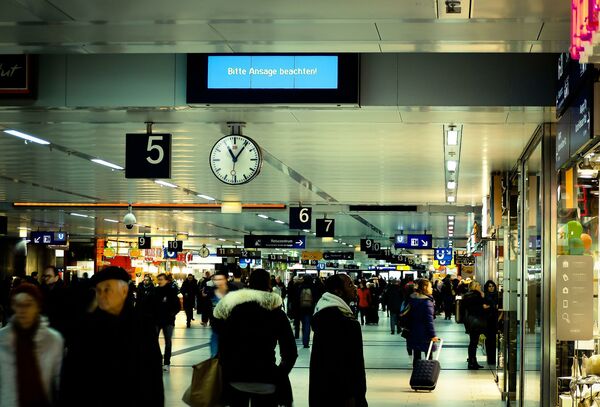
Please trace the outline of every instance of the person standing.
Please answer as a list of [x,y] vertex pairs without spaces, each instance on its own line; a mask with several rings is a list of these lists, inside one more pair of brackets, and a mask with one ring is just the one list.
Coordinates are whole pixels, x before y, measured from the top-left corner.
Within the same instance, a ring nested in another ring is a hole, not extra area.
[[294,276],[288,283],[287,292],[287,314],[290,319],[293,320],[294,330],[294,335],[295,339],[299,339],[300,335],[300,326],[299,303],[299,288],[302,282],[302,278],[298,276]]
[[413,356],[413,367],[416,363],[416,361],[422,359],[421,353],[427,353],[431,341],[436,342],[438,341],[435,330],[434,323],[435,306],[432,296],[433,290],[431,282],[423,278],[417,281],[415,292],[409,296],[409,302],[410,309],[409,314],[409,332],[407,340],[407,347]]
[[69,347],[64,363],[63,378],[61,388],[61,407],[104,407],[108,406],[123,407],[164,407],[164,392],[161,368],[161,356],[157,333],[153,322],[141,313],[136,312],[132,304],[127,301],[129,274],[121,267],[108,267],[92,276],[91,283],[95,288],[97,308],[93,313],[87,315],[78,325],[73,342]]
[[8,325],[0,330],[0,407],[49,407],[57,404],[61,366],[63,356],[64,342],[60,333],[49,327],[46,318],[39,316],[43,300],[41,291],[37,286],[24,282],[11,293],[11,305],[14,315]]
[[366,384],[361,327],[348,304],[356,297],[356,288],[350,278],[344,274],[334,274],[325,281],[326,291],[316,305],[313,321],[314,336],[309,369],[309,407],[334,407],[343,406],[364,407],[368,406],[366,398]]
[[206,271],[204,277],[198,284],[197,307],[197,313],[201,315],[201,325],[206,327],[209,322],[212,310],[212,306],[209,298],[207,293],[212,289],[212,284],[213,284],[210,272]]
[[68,290],[60,276],[56,267],[52,266],[47,266],[42,273],[42,283],[41,287],[44,300],[42,308],[42,314],[47,316],[50,326],[61,333],[63,337],[67,338],[70,322],[69,320],[70,312],[68,305]]
[[469,335],[468,358],[468,370],[476,370],[484,367],[479,365],[477,361],[476,354],[480,336],[486,331],[486,318],[485,313],[490,307],[484,300],[484,295],[479,282],[472,280],[468,287],[469,291],[463,296],[462,303],[464,308],[465,316],[464,323],[466,330]]
[[360,286],[357,291],[358,301],[358,308],[360,315],[361,325],[364,325],[372,300],[371,299],[371,294],[370,290],[367,286],[366,281],[362,280],[360,283]]
[[183,296],[183,305],[186,315],[186,327],[189,328],[191,327],[191,321],[194,320],[193,315],[194,308],[196,303],[196,298],[198,291],[198,283],[192,274],[188,274],[187,278],[183,283],[180,291]]
[[298,289],[298,315],[302,325],[302,340],[304,348],[309,348],[311,329],[311,323],[316,304],[320,296],[319,293],[314,284],[311,276],[305,275],[302,283]]
[[451,277],[448,275],[446,275],[442,282],[441,289],[441,299],[443,303],[445,316],[445,320],[451,320],[452,315],[454,307],[454,298],[455,298],[453,286],[451,282]]
[[170,372],[170,361],[172,349],[172,338],[174,330],[176,314],[181,310],[181,306],[178,295],[178,290],[169,280],[165,273],[161,273],[157,275],[158,286],[155,290],[154,299],[154,312],[157,336],[162,329],[165,342],[163,369],[164,372]]
[[156,288],[153,282],[150,274],[145,274],[142,282],[138,284],[137,289],[136,304],[135,302],[136,310],[153,317],[153,304],[155,288]]
[[499,295],[496,283],[489,279],[484,286],[484,301],[489,307],[485,313],[487,322],[486,325],[485,335],[486,339],[485,342],[487,362],[490,365],[496,365],[496,343],[498,327],[498,312]]
[[[294,365],[298,355],[295,342],[289,321],[282,309],[282,300],[280,296],[271,292],[270,277],[265,269],[256,269],[250,274],[249,289],[234,291],[222,298],[214,310],[214,329],[218,332],[219,342],[219,357],[223,372],[225,387],[225,397],[230,403],[230,407],[248,407],[250,401],[255,406],[268,407],[291,406],[293,399],[292,391],[288,375]],[[275,350],[278,345],[281,357],[280,365],[276,364]],[[244,346],[240,346],[240,338],[243,338]]]

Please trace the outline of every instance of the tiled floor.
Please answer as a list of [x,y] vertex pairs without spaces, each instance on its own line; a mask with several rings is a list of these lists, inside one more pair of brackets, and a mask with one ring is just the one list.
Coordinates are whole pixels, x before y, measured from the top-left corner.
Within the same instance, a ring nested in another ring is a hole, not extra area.
[[[466,369],[467,338],[462,325],[458,325],[453,321],[436,320],[437,334],[445,340],[440,359],[443,369],[436,390],[432,392],[413,392],[408,385],[411,362],[407,354],[404,339],[398,335],[390,335],[388,318],[380,311],[381,318],[378,326],[363,326],[364,349],[368,390],[367,397],[370,407],[397,406],[437,406],[452,407],[457,406],[499,407],[503,405],[500,399],[500,395],[490,370],[470,371]],[[181,396],[190,381],[192,365],[208,358],[209,354],[208,342],[210,337],[210,328],[201,327],[198,321],[194,321],[191,329],[186,329],[183,313],[179,314],[174,336],[171,372],[164,375],[166,406],[183,406]],[[304,349],[299,342],[299,357],[290,377],[294,391],[295,407],[307,407],[308,383],[310,349]],[[485,358],[482,354],[479,359],[480,364],[484,364]]]

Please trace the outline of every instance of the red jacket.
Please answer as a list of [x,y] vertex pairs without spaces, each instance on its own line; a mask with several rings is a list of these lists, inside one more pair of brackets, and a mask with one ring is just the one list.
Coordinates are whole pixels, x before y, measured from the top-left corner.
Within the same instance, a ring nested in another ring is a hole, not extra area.
[[369,289],[367,288],[359,288],[357,291],[358,297],[359,299],[358,304],[359,308],[367,308],[370,306],[371,300],[371,294]]

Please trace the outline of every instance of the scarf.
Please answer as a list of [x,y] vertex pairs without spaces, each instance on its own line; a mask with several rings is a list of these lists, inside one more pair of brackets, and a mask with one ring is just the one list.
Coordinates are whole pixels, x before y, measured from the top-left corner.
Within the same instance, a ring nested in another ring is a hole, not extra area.
[[39,321],[35,325],[28,329],[23,329],[14,324],[16,351],[17,389],[18,393],[19,407],[49,407],[50,404],[42,383],[42,379],[36,352],[35,336],[39,328]]
[[344,315],[350,317],[355,317],[351,309],[347,303],[343,299],[336,295],[326,291],[318,302],[315,308],[315,314],[322,310],[326,308],[335,307],[341,310]]

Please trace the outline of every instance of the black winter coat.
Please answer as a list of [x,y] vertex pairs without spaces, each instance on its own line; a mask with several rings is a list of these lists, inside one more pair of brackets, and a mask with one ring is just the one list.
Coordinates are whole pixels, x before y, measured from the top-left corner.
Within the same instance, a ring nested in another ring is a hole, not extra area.
[[119,316],[114,316],[99,309],[89,315],[80,323],[72,344],[68,349],[65,361],[61,386],[61,406],[72,407],[104,407],[108,406],[121,407],[164,407],[164,394],[161,365],[162,361],[156,330],[152,322],[134,310],[132,306],[127,306]]
[[483,333],[485,329],[476,329],[480,332],[473,331],[473,320],[476,319],[481,321],[475,325],[485,324],[487,319],[487,313],[483,307],[485,300],[478,291],[469,291],[462,297],[462,304],[464,311],[464,319],[463,319],[467,333]]
[[[280,296],[272,293],[249,289],[244,289],[228,293],[214,309],[214,328],[219,335],[219,355],[225,383],[238,382],[267,383],[276,385],[278,405],[291,406],[293,401],[293,395],[288,375],[294,365],[298,355],[295,341],[289,321],[281,307],[282,301]],[[282,361],[277,365],[275,351],[278,344]],[[227,390],[224,397],[228,399]]]
[[180,292],[183,296],[183,303],[184,307],[188,308],[193,308],[196,304],[196,298],[198,294],[198,284],[197,280],[193,279],[191,281],[186,278],[183,283],[181,287]]
[[402,288],[398,285],[393,284],[389,284],[386,289],[384,296],[385,296],[385,302],[390,312],[395,313],[399,313],[403,300],[403,295]]
[[346,401],[353,399],[356,407],[364,407],[368,405],[366,399],[366,380],[364,362],[362,336],[360,324],[355,318],[344,315],[336,306],[323,309],[315,314],[312,321],[314,336],[310,362],[309,407],[330,407],[345,406]]
[[174,285],[168,284],[163,287],[158,286],[155,290],[153,303],[154,305],[154,312],[155,322],[159,325],[175,325],[175,319],[177,314],[181,309],[181,304],[178,295],[178,290]]

